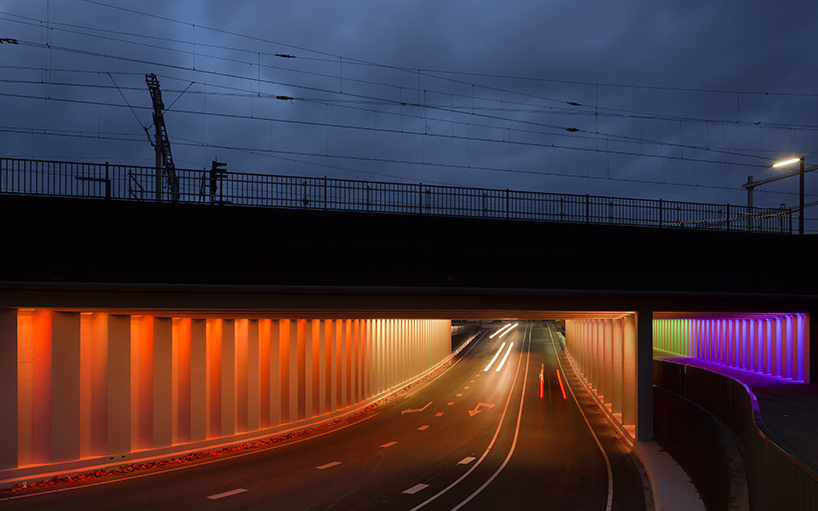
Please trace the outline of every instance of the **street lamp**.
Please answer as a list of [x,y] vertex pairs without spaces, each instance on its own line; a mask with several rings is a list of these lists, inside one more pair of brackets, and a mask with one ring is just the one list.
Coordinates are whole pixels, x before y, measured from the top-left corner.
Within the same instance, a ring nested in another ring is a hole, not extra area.
[[781,167],[795,163],[800,161],[799,174],[799,235],[804,235],[804,225],[805,221],[804,216],[804,156],[799,157],[786,160],[775,163],[772,167],[776,168]]

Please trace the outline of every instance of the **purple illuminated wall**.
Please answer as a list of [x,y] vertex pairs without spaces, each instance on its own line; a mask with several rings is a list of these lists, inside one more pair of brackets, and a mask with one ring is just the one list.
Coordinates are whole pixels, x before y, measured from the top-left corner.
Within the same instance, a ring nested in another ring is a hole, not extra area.
[[654,348],[679,355],[692,357],[727,366],[798,381],[809,381],[808,367],[805,363],[808,358],[809,321],[805,314],[797,313],[782,314],[750,315],[746,317],[721,317],[653,319],[653,338]]

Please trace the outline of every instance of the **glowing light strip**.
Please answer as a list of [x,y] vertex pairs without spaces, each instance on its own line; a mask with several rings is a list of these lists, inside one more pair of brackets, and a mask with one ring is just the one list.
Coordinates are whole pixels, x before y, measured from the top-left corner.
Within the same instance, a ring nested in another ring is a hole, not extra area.
[[512,323],[507,323],[507,324],[490,336],[490,338],[494,338],[494,337],[502,332],[508,328],[511,324]]
[[496,371],[500,371],[502,368],[506,360],[509,355],[514,343],[512,342],[511,341],[505,355],[500,363],[497,368]]
[[500,339],[517,326],[518,326],[518,323],[515,323],[514,325],[501,335],[500,334]]
[[506,343],[504,341],[498,351],[487,366],[485,367],[484,372],[489,370],[500,354],[504,348]]

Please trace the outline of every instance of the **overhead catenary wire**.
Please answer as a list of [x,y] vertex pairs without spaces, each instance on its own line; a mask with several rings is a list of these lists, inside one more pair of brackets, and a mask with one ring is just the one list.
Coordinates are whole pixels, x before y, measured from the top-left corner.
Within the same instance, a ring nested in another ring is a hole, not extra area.
[[[644,151],[620,151],[608,148],[603,149],[599,147],[592,148],[551,143],[538,143],[488,138],[471,135],[465,136],[432,133],[422,130],[414,131],[391,129],[380,127],[348,125],[325,122],[277,118],[219,112],[211,112],[184,110],[176,110],[175,113],[247,120],[277,122],[313,126],[386,133],[410,135],[422,135],[443,139],[501,143],[517,146],[564,149],[568,150],[670,159],[706,163],[721,163],[721,161],[709,159],[645,153]],[[619,141],[623,143],[637,143],[642,142],[660,145],[668,145],[676,147],[721,153],[736,156],[754,158],[764,158],[760,156],[732,151],[728,151],[676,144],[665,144],[647,140],[634,139]],[[0,92],[0,96],[13,97],[21,99],[47,99],[51,101],[93,105],[98,105],[98,102],[68,98],[46,97],[29,95],[5,93]],[[761,167],[764,165],[734,161],[733,165],[751,167]],[[561,133],[537,132],[529,132],[538,135],[558,135]],[[122,107],[114,103],[102,104],[108,107]],[[563,127],[543,126],[557,129],[572,132]],[[573,133],[590,133],[583,130],[574,130]],[[594,136],[585,136],[585,140],[598,138]],[[281,97],[287,100],[294,99],[289,97]],[[135,107],[148,110],[148,107]],[[417,119],[423,119],[418,114]]]
[[[300,47],[304,51],[320,53],[334,56],[333,60],[323,60],[329,62],[341,62],[346,58],[349,64],[367,65],[417,74],[418,80],[421,75],[444,79],[454,83],[480,87],[502,93],[520,95],[534,99],[588,109],[587,115],[598,115],[600,110],[609,115],[616,115],[667,120],[683,120],[687,122],[711,122],[718,123],[729,122],[725,119],[716,120],[674,116],[601,106],[597,104],[591,107],[575,101],[553,98],[454,79],[442,78],[432,73],[452,74],[521,80],[576,84],[598,87],[603,86],[607,87],[634,88],[688,92],[793,96],[809,97],[818,95],[781,92],[736,91],[709,89],[602,83],[478,73],[422,69],[375,63],[362,60]],[[113,40],[131,44],[136,44],[168,51],[207,56],[214,59],[243,64],[253,64],[253,62],[216,55],[208,55],[172,47],[150,45],[129,40],[108,37]],[[184,40],[130,33],[71,24],[50,23],[55,26],[66,26],[107,33],[121,34],[144,39],[154,39],[181,44],[195,44]],[[194,43],[198,46],[259,55],[269,55],[290,59],[297,58],[293,55],[204,43]],[[192,23],[99,2],[88,2],[146,16],[196,27]],[[255,41],[286,46],[286,43],[241,34],[211,27],[199,26],[197,27],[247,38]],[[266,65],[262,67],[324,77],[334,77],[330,74]],[[341,77],[348,81],[401,89],[403,86],[347,77]],[[766,127],[774,127],[784,129],[792,126],[776,123],[766,123]],[[736,120],[735,124],[751,126],[760,124],[757,122]],[[41,20],[36,19],[7,13],[28,20],[32,25]],[[476,99],[488,101],[498,101],[494,98],[477,97]],[[505,99],[509,103],[530,106],[530,104],[515,102]],[[74,33],[96,37],[100,36],[79,32]],[[435,93],[446,94],[439,91],[428,91]],[[468,95],[456,95],[464,98]]]
[[[539,123],[531,124],[523,120],[511,119],[504,114],[513,110],[505,105],[516,104],[521,107],[520,110],[526,113],[536,113],[537,109],[543,106],[530,103],[516,102],[516,103],[506,100],[491,98],[480,98],[478,95],[477,99],[481,101],[503,101],[502,105],[505,111],[500,117],[488,115],[482,117],[487,120],[502,120],[502,122],[518,122],[522,124],[530,125],[539,127],[543,129],[567,129],[572,127],[559,127],[552,124]],[[307,98],[303,97],[299,98],[293,96],[275,95],[281,98],[285,97],[289,100],[295,100],[310,101],[325,104],[333,104],[337,106],[342,101],[348,102],[346,107],[353,108],[358,108],[354,106],[369,102],[372,104],[383,105],[384,103],[396,105],[394,102],[390,103],[384,101],[384,98],[379,98],[374,96],[358,95],[353,95],[352,99],[348,94],[344,94],[345,98],[343,100],[331,97],[323,98]],[[640,141],[647,143],[661,143],[657,141],[647,141],[641,140],[641,137],[627,137],[613,133],[602,134],[605,138],[606,142],[611,139],[615,139],[621,143],[625,144]],[[360,126],[354,126],[328,123],[315,123],[326,127],[330,127],[342,129],[351,129],[373,131],[372,129]],[[517,130],[522,133],[532,133],[551,137],[560,135],[567,136],[570,130],[566,133],[557,133],[545,131],[533,131],[523,130],[519,128],[510,128],[510,130]],[[588,151],[588,147],[562,147],[558,144],[529,144],[528,145],[535,147],[546,147],[584,151]],[[566,114],[573,109],[577,115],[588,115],[583,106],[579,102],[571,105],[561,113]],[[448,109],[439,109],[440,111],[448,113],[453,117],[455,115],[467,115],[469,112],[449,106]],[[365,62],[345,57],[324,52],[325,55],[330,56],[334,59],[339,59],[343,58],[348,64],[357,64]],[[699,147],[691,145],[673,144],[666,144],[671,146],[704,151],[712,149],[705,147]],[[262,81],[255,78],[250,78],[241,76],[222,73],[217,75],[219,76],[245,80],[252,80],[260,82]],[[577,129],[573,132],[577,137],[584,136],[585,141],[589,139],[590,135],[595,134],[585,130]],[[476,141],[481,141],[496,142],[499,140],[482,137],[457,137],[457,139],[462,139],[466,138]],[[450,122],[468,126],[482,126],[477,122],[470,122],[456,121],[452,118]],[[690,158],[680,158],[686,161],[700,161],[710,163],[721,163],[720,161]],[[602,151],[610,154],[637,155],[637,154],[627,151]],[[339,92],[327,89],[313,88],[311,89],[326,94],[336,94]],[[296,55],[282,54],[278,54],[277,57],[290,59],[297,58],[303,58]],[[187,71],[201,72],[201,69],[191,69],[183,66],[176,69]],[[753,154],[736,154],[736,156],[754,158],[762,158]],[[488,111],[488,107],[484,105],[477,107],[477,113]],[[419,80],[422,71],[416,68],[408,71],[416,74]],[[631,115],[634,111],[622,111],[622,114],[618,114],[607,112],[611,115]],[[306,88],[301,85],[297,84],[283,84],[290,87]],[[197,115],[211,115],[224,116],[220,113],[200,113]],[[180,111],[179,113],[195,115],[198,114],[193,111]],[[387,86],[391,86],[391,84],[384,84],[380,82],[369,81],[369,83]],[[118,7],[105,4],[101,2],[89,2],[114,8]],[[412,131],[406,132],[402,130],[400,131],[409,135],[415,135],[419,134]],[[174,20],[170,18],[165,18],[169,21],[181,23],[186,23],[178,20]],[[372,111],[383,113],[391,113],[386,111],[372,109]],[[248,50],[238,49],[238,51],[245,51],[259,53],[255,50]],[[404,113],[400,114],[409,117],[413,117],[413,114]],[[745,164],[735,162],[731,162],[731,164],[740,166]],[[433,105],[424,105],[422,106],[434,109]],[[398,69],[396,66],[381,66],[384,67]],[[428,116],[430,120],[443,120]],[[348,77],[343,75],[343,81],[348,81]],[[268,41],[261,38],[252,38],[261,41]],[[186,90],[189,89],[194,82],[190,82]],[[223,87],[222,85],[214,84],[210,84],[216,87]],[[313,51],[303,47],[302,51]],[[648,155],[655,157],[660,157],[664,158],[664,156],[654,155]],[[243,35],[228,32],[224,32],[234,35]],[[485,127],[493,127],[489,124],[484,124]],[[115,56],[106,56],[109,58],[118,58]],[[265,119],[267,120],[280,121],[277,119]],[[424,72],[435,70],[421,70]],[[235,90],[242,90],[239,88],[232,88]],[[247,117],[233,117],[238,119]],[[711,120],[704,120],[707,122],[714,122]],[[476,84],[479,88],[484,86]],[[370,63],[373,65],[380,65],[375,63]],[[273,83],[268,81],[263,81],[266,83]],[[441,94],[449,94],[442,91]],[[417,106],[421,106],[419,100]],[[603,114],[601,108],[599,114]],[[598,146],[596,152],[600,152]],[[374,161],[382,161],[375,158]],[[164,66],[166,64],[155,64]],[[598,136],[597,140],[603,138]],[[571,175],[567,177],[578,177]],[[200,28],[210,28],[198,26]],[[53,45],[49,49],[54,49]],[[196,25],[189,24],[191,27]],[[101,103],[97,102],[98,107]],[[438,135],[431,134],[433,137]],[[330,76],[325,73],[324,76]],[[583,139],[577,138],[578,141]],[[475,84],[471,84],[473,88]],[[449,137],[454,139],[456,137]],[[454,97],[451,93],[450,96]]]

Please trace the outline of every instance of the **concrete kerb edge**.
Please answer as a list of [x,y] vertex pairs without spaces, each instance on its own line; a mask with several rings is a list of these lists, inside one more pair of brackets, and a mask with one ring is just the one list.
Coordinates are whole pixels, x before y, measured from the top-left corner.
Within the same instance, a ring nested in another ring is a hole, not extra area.
[[209,451],[238,446],[276,436],[305,430],[345,419],[380,401],[419,383],[442,368],[453,359],[478,336],[477,332],[436,365],[416,377],[394,386],[342,413],[334,412],[315,418],[305,419],[266,429],[233,436],[227,442],[222,439],[214,439],[128,453],[127,458],[114,462],[106,461],[111,455],[93,457],[54,464],[30,466],[0,471],[0,491],[21,483],[44,481],[55,478],[72,476],[102,470],[109,470],[136,463],[142,463],[166,460],[204,450]]

